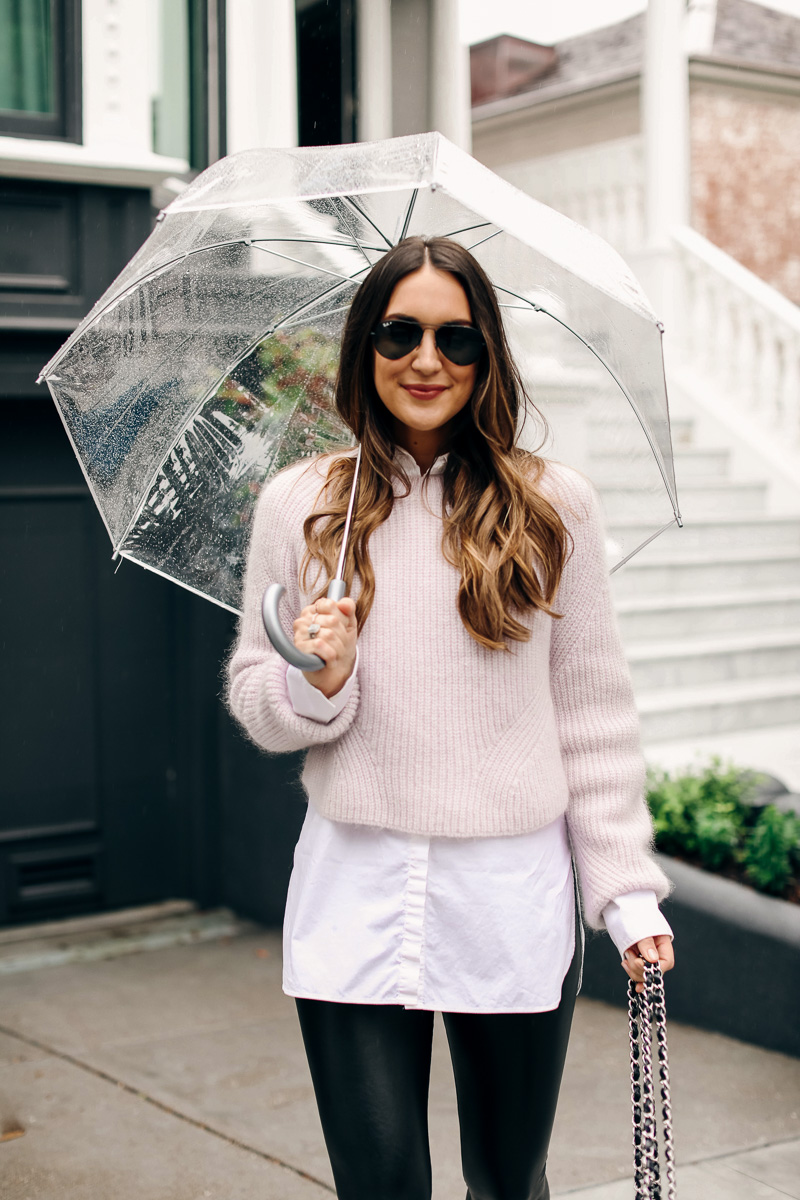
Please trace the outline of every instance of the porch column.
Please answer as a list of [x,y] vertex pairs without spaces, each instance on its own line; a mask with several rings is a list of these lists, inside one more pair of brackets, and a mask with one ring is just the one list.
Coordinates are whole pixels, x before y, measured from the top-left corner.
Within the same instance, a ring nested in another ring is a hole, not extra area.
[[373,141],[391,137],[393,132],[392,109],[392,67],[391,0],[358,0],[357,13],[357,91],[358,101],[357,134],[359,141]]
[[430,25],[430,129],[438,131],[464,150],[471,151],[471,111],[469,49],[460,41],[458,0],[431,0]]
[[643,282],[657,311],[665,323],[667,335],[680,333],[674,326],[679,310],[676,294],[677,280],[670,236],[673,227],[690,223],[688,63],[685,42],[685,0],[649,0],[646,18],[645,51],[641,90],[641,118],[644,148],[645,233]]
[[227,143],[229,153],[253,147],[290,147],[298,145],[295,10],[294,0],[235,0],[226,5]]

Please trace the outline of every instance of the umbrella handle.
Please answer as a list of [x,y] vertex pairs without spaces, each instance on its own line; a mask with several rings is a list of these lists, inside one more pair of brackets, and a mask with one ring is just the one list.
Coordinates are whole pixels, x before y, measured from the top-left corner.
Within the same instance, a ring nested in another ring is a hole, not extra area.
[[[305,672],[313,672],[323,669],[326,665],[323,659],[316,655],[302,652],[289,640],[282,627],[279,616],[279,603],[286,589],[282,584],[272,583],[265,591],[262,602],[262,618],[270,643],[288,663]],[[330,582],[327,594],[329,598],[338,600],[344,596],[346,588],[344,580],[335,579]]]

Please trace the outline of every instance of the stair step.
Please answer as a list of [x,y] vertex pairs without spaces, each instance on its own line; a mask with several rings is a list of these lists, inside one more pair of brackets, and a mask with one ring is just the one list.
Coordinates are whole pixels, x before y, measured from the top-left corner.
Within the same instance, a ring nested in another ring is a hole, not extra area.
[[[730,514],[686,520],[682,529],[673,524],[640,553],[644,555],[655,551],[675,553],[679,550],[694,550],[712,549],[717,552],[727,549],[800,547],[800,518],[797,514],[774,515],[761,514],[735,515]],[[643,542],[655,532],[654,526],[619,517],[608,521],[608,533],[619,540],[628,548]]]
[[615,604],[621,632],[625,643],[671,638],[684,638],[731,631],[739,632],[800,626],[800,587],[782,587],[765,593],[763,589],[738,592],[713,592],[699,595],[666,597],[637,596],[620,598]]
[[747,588],[756,577],[762,587],[800,585],[800,548],[725,550],[719,553],[692,552],[657,555],[661,539],[653,543],[612,576],[612,589],[617,598],[648,595],[694,594],[724,590],[730,588]]
[[671,417],[670,422],[670,426],[672,443],[674,448],[690,446],[693,442],[695,430],[695,420],[691,417]]
[[[765,512],[768,486],[767,481],[734,482],[693,480],[679,489],[679,503],[685,522],[720,515],[740,514],[744,515],[759,514]],[[642,489],[634,486],[605,486],[597,484],[609,522],[624,519],[627,514],[636,512],[642,501]]]
[[[613,486],[621,477],[627,486],[661,477],[654,455],[645,447],[640,453],[628,455],[623,462],[617,453],[592,451],[586,471],[596,487]],[[679,489],[695,480],[722,480],[728,477],[730,451],[726,449],[704,449],[690,447],[676,450],[674,456],[676,480]]]
[[729,634],[723,637],[638,643],[627,648],[627,655],[637,692],[658,688],[670,689],[765,677],[782,677],[793,673],[800,680],[800,627],[793,629],[762,630],[755,633]]
[[650,743],[693,736],[703,736],[739,730],[791,724],[800,720],[800,678],[794,676],[731,681],[687,688],[658,688],[637,693],[643,740]]
[[[588,441],[595,453],[612,453],[620,446],[620,432],[617,423],[597,415],[595,410],[587,412],[589,434]],[[674,450],[683,449],[692,445],[694,437],[694,420],[689,417],[671,421],[672,442]],[[538,402],[538,392],[533,397]]]

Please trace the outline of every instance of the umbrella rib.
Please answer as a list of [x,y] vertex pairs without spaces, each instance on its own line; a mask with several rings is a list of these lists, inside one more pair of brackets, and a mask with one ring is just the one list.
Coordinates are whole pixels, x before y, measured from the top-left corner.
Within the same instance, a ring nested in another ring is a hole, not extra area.
[[[303,303],[265,332],[259,340],[284,327],[296,317],[311,308],[330,293],[343,286],[343,283],[333,284],[333,285],[314,299]],[[343,282],[354,282],[367,268],[362,268],[352,276],[344,278]],[[231,369],[235,369],[243,359],[239,358]],[[345,308],[350,306],[341,306]]]
[[[358,237],[351,227],[348,220],[346,224],[352,240],[358,248],[365,260],[371,268],[373,264],[370,261],[365,249]],[[339,218],[342,219],[349,216],[343,204],[338,213]],[[382,253],[382,248],[370,246],[368,248],[378,253]],[[337,201],[342,198],[336,197]]]
[[162,458],[162,462],[152,474],[142,494],[142,498],[132,517],[120,538],[114,542],[114,556],[116,557],[144,509],[153,486],[163,465],[206,402],[214,396],[224,380],[265,338],[284,326],[290,320],[320,301],[326,296],[344,286],[344,281],[332,285],[312,300],[304,302],[279,322],[262,330],[258,337],[252,340],[232,363],[227,366],[225,370],[192,408],[173,439],[169,449]]
[[[354,248],[350,242],[331,239],[275,237],[277,238],[256,238],[250,239],[252,244],[277,242],[316,245],[329,245],[349,249]],[[351,234],[352,241],[356,243],[357,248],[364,253],[364,249],[356,237]],[[382,252],[384,248],[365,244],[366,248],[378,252]]]
[[627,400],[639,422],[653,454],[660,472],[678,524],[682,527],[682,520],[677,500],[666,474],[659,449],[655,444],[637,405],[622,382],[600,354],[580,333],[547,309],[500,285],[495,285],[496,289],[504,292],[528,304],[533,311],[542,312],[578,338],[605,368],[617,384]]
[[[78,335],[82,336],[104,315],[143,284],[167,272],[173,267],[198,254],[228,246],[255,244],[255,240],[236,238],[213,243],[187,251],[152,269],[126,286],[120,293],[113,297],[94,314],[85,326],[76,330],[48,365],[46,369],[49,375],[56,368],[71,347]],[[38,377],[37,382],[48,377],[43,371]],[[333,242],[329,244],[341,245],[345,248],[349,248],[346,243]],[[365,253],[364,257],[369,261]]]
[[418,189],[414,189],[406,211],[405,217],[398,242],[403,240],[406,236],[413,212],[418,193]]
[[[174,266],[197,254],[227,246],[246,244],[245,239],[237,238],[214,243],[185,252],[152,269],[126,286],[120,293],[113,297],[95,313],[91,317],[85,326],[79,326],[44,370],[54,370],[79,336],[83,336],[98,320],[132,292],[148,281],[168,271]],[[36,382],[48,377],[42,372]]]
[[343,196],[341,199],[352,206],[359,214],[375,231],[383,240],[390,250],[392,247],[392,243],[383,232],[360,206],[356,202],[352,196]]
[[307,268],[315,272],[326,274],[338,279],[347,281],[353,278],[339,272],[333,271],[278,252],[274,250],[263,247],[252,242],[252,247],[261,251],[266,254],[271,255]]
[[202,591],[185,582],[178,577],[170,574],[136,557],[129,552],[120,551],[118,556],[127,560],[181,587],[202,599],[209,600],[213,603],[237,616],[242,615],[240,610],[210,594]]
[[471,252],[481,245],[498,236],[503,230],[497,229],[494,233],[490,234],[467,247],[467,249]]
[[610,570],[609,575],[613,574],[627,563],[633,557],[674,524],[682,528],[682,523],[679,517],[675,516],[671,521],[669,521],[650,535],[645,541],[640,544]]
[[[319,320],[339,313],[348,311],[350,307],[350,304],[345,304],[315,314],[315,319]],[[291,319],[287,319],[287,321],[281,324],[281,328],[290,328]]]
[[459,229],[454,230],[438,236],[449,238],[454,237],[462,233],[468,232],[475,229],[485,228],[491,225],[493,223],[487,221]]

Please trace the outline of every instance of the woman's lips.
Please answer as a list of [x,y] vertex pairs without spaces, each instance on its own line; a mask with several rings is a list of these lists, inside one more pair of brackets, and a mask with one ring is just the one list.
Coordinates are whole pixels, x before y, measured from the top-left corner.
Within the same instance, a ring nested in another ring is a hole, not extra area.
[[416,398],[423,399],[432,399],[437,397],[446,389],[444,385],[440,386],[430,386],[406,384],[401,386]]

